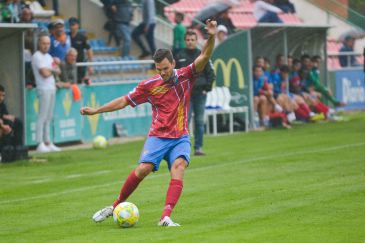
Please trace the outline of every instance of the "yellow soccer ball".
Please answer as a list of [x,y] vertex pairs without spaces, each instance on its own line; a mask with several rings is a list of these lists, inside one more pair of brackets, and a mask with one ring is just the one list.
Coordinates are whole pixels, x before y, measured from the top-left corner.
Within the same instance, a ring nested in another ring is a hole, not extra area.
[[125,228],[128,228],[133,226],[138,223],[139,217],[139,213],[138,209],[135,204],[128,202],[122,202],[116,206],[113,212],[113,216],[114,220],[118,226]]
[[95,137],[93,141],[93,148],[98,149],[103,149],[107,147],[108,143],[105,137],[100,135],[99,135]]

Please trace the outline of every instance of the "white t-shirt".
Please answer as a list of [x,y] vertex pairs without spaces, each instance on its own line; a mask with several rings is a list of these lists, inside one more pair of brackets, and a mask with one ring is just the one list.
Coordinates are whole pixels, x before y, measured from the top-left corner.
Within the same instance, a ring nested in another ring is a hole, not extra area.
[[253,14],[256,19],[256,20],[260,20],[261,16],[262,17],[269,11],[277,13],[282,13],[282,10],[279,8],[275,6],[265,2],[261,0],[259,0],[254,3],[254,5]]
[[53,61],[53,59],[51,55],[47,53],[43,53],[39,51],[36,51],[32,57],[32,67],[36,83],[37,89],[48,90],[54,90],[56,89],[55,80],[54,76],[52,75],[46,78],[41,75],[39,71],[42,68],[52,69]]

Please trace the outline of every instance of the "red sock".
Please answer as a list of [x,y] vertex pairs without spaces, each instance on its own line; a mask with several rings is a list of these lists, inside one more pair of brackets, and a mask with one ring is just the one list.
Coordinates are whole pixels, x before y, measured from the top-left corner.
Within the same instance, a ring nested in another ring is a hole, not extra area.
[[321,102],[319,102],[319,103],[315,105],[315,110],[316,108],[317,113],[323,113],[324,115],[328,115],[327,114],[329,110],[329,108]]
[[298,106],[302,107],[300,108],[304,110],[307,112],[308,116],[310,115],[311,111],[309,107],[306,103],[302,103]]
[[297,117],[302,120],[308,120],[310,115],[310,111],[308,107],[307,108],[305,104],[300,104],[298,108],[295,111],[295,113],[296,117]]
[[129,175],[124,184],[120,192],[120,194],[116,201],[113,204],[114,209],[119,203],[125,201],[137,187],[139,184],[143,179],[138,178],[136,175],[134,169]]
[[171,179],[169,187],[167,191],[166,199],[165,204],[164,210],[162,214],[161,219],[162,219],[166,216],[170,216],[173,209],[177,203],[182,192],[183,186],[183,181],[175,179]]

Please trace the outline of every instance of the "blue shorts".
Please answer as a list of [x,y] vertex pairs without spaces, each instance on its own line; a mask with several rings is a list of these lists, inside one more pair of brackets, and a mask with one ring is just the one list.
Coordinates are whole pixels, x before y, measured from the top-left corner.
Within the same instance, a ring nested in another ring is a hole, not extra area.
[[191,145],[190,140],[188,135],[178,138],[161,138],[152,136],[147,138],[145,142],[144,147],[142,151],[139,163],[153,163],[154,167],[153,171],[158,171],[160,164],[163,158],[167,162],[169,170],[170,170],[173,163],[176,159],[180,157],[184,158],[189,165],[190,159],[190,153]]

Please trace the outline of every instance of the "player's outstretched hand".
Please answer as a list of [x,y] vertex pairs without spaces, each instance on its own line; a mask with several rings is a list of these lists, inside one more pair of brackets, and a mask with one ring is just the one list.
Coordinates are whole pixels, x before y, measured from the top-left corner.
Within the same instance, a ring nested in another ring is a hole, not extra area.
[[217,22],[213,20],[208,19],[206,22],[206,26],[205,28],[208,34],[211,35],[215,35],[217,31]]
[[80,114],[83,115],[93,115],[97,113],[95,108],[87,107],[82,107],[80,110]]

